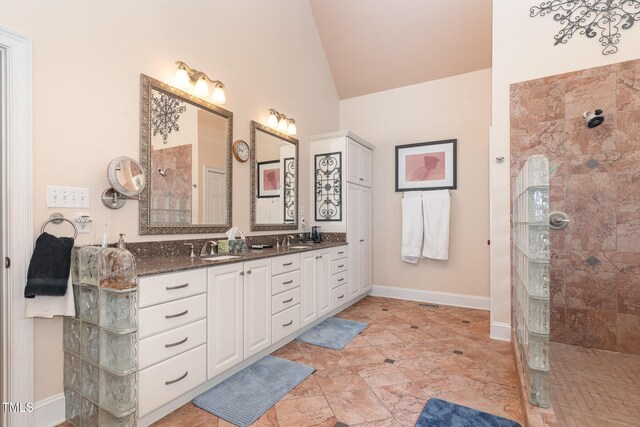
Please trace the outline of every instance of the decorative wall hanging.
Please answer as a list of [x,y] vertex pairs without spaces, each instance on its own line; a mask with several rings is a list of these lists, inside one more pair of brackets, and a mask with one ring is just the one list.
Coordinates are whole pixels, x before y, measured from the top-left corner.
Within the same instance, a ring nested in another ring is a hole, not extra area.
[[284,222],[291,222],[295,221],[295,158],[291,157],[292,158],[284,158]]
[[342,161],[340,152],[315,155],[315,221],[342,221]]
[[[178,122],[180,115],[186,111],[186,107],[183,101],[168,95],[162,92],[154,92],[152,100],[152,108],[151,115],[153,136],[160,134],[165,145],[168,141],[168,137],[171,132],[179,132],[179,127]],[[159,93],[159,97],[155,94]]]
[[456,154],[457,139],[429,142],[395,146],[396,160],[396,192],[426,190],[455,189],[457,172],[456,167]]
[[530,9],[530,17],[543,16],[554,12],[553,19],[565,26],[554,36],[555,40],[554,45],[565,44],[576,33],[592,38],[600,35],[599,40],[603,47],[603,55],[615,54],[618,50],[617,46],[621,37],[620,29],[626,30],[632,27],[636,21],[640,20],[640,0],[551,0],[543,2],[539,6],[535,6]]
[[280,163],[279,159],[274,161],[257,162],[258,172],[258,191],[257,198],[274,198],[280,196]]

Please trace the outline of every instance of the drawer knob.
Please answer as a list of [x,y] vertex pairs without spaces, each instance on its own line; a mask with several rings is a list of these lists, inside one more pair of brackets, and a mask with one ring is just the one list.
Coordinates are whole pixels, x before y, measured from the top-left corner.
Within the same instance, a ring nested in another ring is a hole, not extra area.
[[177,346],[185,343],[188,341],[188,337],[186,337],[182,340],[174,343],[169,344],[165,344],[165,348],[169,348]]
[[340,251],[339,253],[338,251],[338,255],[340,255],[344,254],[344,251]]
[[282,285],[285,285],[293,283],[293,279],[290,280],[282,283],[284,284]]
[[342,295],[338,297],[338,299],[342,299],[344,296],[344,294],[342,294]]
[[238,274],[240,274],[240,276],[244,276],[245,275],[244,271],[242,271]]
[[364,179],[363,178],[359,178],[360,181],[364,181]]
[[291,321],[287,323],[282,325],[284,327],[285,327],[289,326],[293,324],[293,320],[291,320]]
[[358,240],[361,242],[362,242],[366,241],[363,239]]
[[338,268],[343,268],[344,267],[344,263],[343,265],[339,265]]
[[169,315],[165,315],[165,318],[168,319],[175,318],[183,316],[187,314],[189,310],[188,309],[180,313]]
[[344,277],[343,277],[339,279],[338,278],[338,282],[344,281]]
[[293,264],[293,262],[290,262],[282,264],[283,267],[289,266]]
[[287,300],[283,301],[284,304],[289,303],[293,301],[293,297],[292,297]]
[[185,284],[174,286],[168,286],[165,288],[167,291],[172,290],[182,289],[188,287],[189,285],[189,283],[185,283]]
[[247,273],[249,275],[253,272],[250,270],[248,270]]
[[183,375],[176,379],[168,381],[165,381],[165,385],[170,385],[178,382],[182,380],[188,376],[189,371],[186,371]]

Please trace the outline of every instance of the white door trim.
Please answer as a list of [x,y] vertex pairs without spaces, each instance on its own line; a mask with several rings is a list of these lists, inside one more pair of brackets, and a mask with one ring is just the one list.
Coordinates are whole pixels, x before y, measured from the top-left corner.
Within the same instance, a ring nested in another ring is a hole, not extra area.
[[[3,359],[6,370],[3,376],[4,399],[14,403],[33,403],[33,321],[24,317],[25,302],[23,295],[28,266],[33,246],[32,193],[32,44],[29,38],[0,27],[0,50],[4,58],[5,70],[2,84],[6,94],[6,126],[2,138],[4,185],[2,192],[6,209],[5,228],[4,255],[11,258],[11,267],[2,271],[5,286],[2,303],[4,352]],[[33,413],[2,413],[5,426],[33,426]],[[9,170],[4,165],[11,165]]]

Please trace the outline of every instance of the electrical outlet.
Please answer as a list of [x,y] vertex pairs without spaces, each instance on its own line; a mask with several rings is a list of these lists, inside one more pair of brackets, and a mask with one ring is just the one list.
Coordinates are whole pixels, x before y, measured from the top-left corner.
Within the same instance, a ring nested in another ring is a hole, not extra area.
[[87,188],[66,187],[54,186],[47,186],[47,207],[52,208],[56,207],[67,208],[89,208],[89,189]]
[[79,234],[86,234],[90,233],[91,224],[92,220],[90,216],[86,214],[76,212],[74,222],[76,223],[76,227]]

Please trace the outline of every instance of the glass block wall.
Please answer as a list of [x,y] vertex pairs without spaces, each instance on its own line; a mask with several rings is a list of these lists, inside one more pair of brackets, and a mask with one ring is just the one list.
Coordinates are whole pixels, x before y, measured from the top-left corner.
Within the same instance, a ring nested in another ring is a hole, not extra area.
[[64,318],[64,387],[66,419],[75,426],[115,426],[124,427],[136,425],[137,394],[137,293],[135,259],[129,252],[121,249],[88,246],[73,249],[71,270],[76,309],[76,318]]
[[514,288],[514,299],[513,322],[522,373],[530,404],[546,408],[550,406],[549,387],[549,375],[550,291],[549,181],[549,166],[547,158],[539,155],[529,157],[516,179],[513,195],[513,252],[512,261]]

